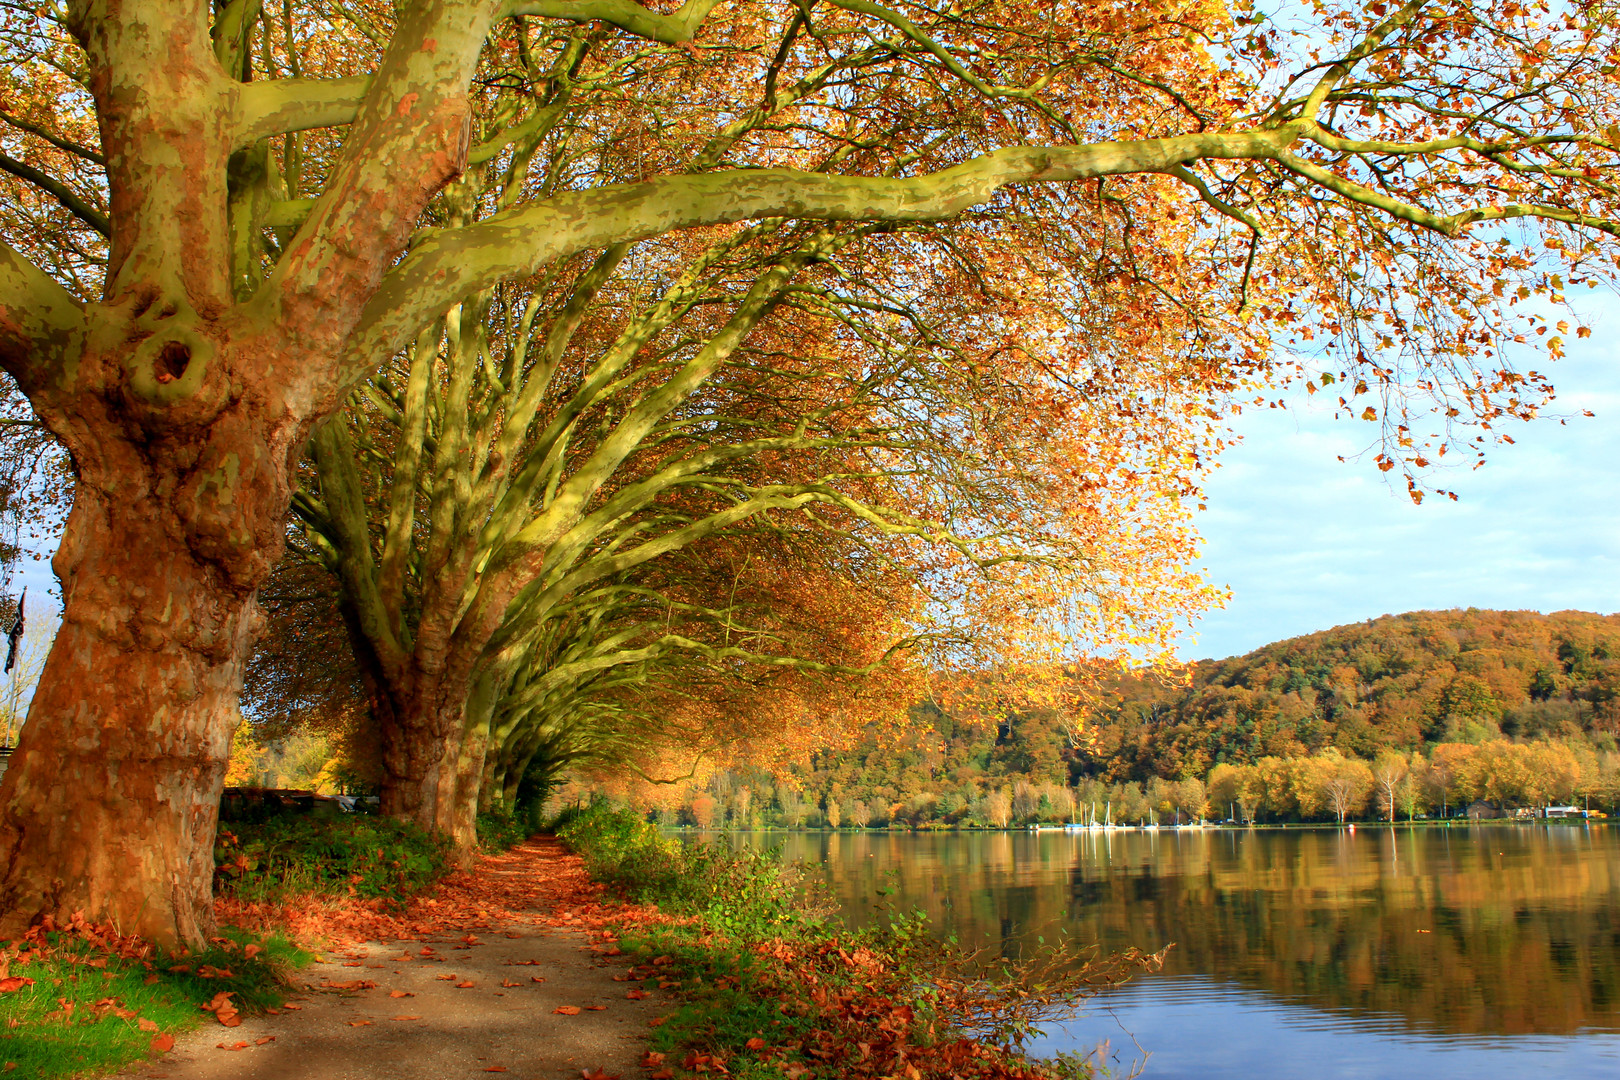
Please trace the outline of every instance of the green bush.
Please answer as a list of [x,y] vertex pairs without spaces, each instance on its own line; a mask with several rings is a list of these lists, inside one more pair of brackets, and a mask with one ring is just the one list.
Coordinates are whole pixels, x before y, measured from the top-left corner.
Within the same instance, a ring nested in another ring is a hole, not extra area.
[[556,835],[583,858],[591,878],[617,885],[638,901],[655,903],[675,913],[703,915],[708,925],[739,939],[760,939],[808,929],[825,921],[829,905],[807,902],[802,876],[795,867],[782,866],[775,851],[730,851],[711,844],[683,844],[660,833],[656,827],[628,809],[603,801],[565,811],[555,824]]
[[402,899],[422,890],[444,874],[448,866],[448,845],[417,827],[386,818],[349,815],[334,817],[301,815],[273,817],[263,822],[220,828],[215,847],[216,883],[220,890],[252,901],[288,891],[314,891],[373,898]]
[[531,831],[528,821],[509,813],[502,812],[480,813],[476,820],[476,832],[479,845],[482,850],[493,853],[506,850],[526,839]]

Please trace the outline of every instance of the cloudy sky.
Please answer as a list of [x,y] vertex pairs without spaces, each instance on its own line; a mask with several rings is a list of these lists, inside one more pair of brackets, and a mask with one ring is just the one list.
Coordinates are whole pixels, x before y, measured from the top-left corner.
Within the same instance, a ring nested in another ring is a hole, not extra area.
[[1340,463],[1363,449],[1373,427],[1298,399],[1291,409],[1253,411],[1238,422],[1243,444],[1228,453],[1208,485],[1209,511],[1199,516],[1209,576],[1233,590],[1229,607],[1206,616],[1182,649],[1189,658],[1234,656],[1279,639],[1390,613],[1456,607],[1620,612],[1620,303],[1609,299],[1587,302],[1581,310],[1594,332],[1549,369],[1560,392],[1551,412],[1570,415],[1589,408],[1596,417],[1512,425],[1516,445],[1497,447],[1480,470],[1454,469],[1438,476],[1436,482],[1458,493],[1460,502],[1431,497],[1414,507],[1401,484],[1391,486],[1367,457]]

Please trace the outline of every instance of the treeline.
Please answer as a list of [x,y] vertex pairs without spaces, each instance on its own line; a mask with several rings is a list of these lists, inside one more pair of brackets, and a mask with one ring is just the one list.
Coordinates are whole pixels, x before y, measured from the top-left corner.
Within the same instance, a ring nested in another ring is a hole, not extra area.
[[1243,657],[1195,664],[1180,683],[1154,674],[1119,680],[1075,740],[1073,718],[1050,712],[1011,713],[996,723],[969,723],[929,703],[913,709],[913,733],[900,739],[875,731],[849,747],[817,754],[784,769],[738,768],[714,772],[702,782],[639,794],[666,822],[701,826],[862,827],[993,827],[1109,816],[1123,824],[1213,817],[1265,822],[1400,818],[1460,812],[1504,814],[1575,802],[1612,812],[1620,800],[1620,617],[1570,612],[1551,614],[1469,610],[1390,616],[1269,645]]

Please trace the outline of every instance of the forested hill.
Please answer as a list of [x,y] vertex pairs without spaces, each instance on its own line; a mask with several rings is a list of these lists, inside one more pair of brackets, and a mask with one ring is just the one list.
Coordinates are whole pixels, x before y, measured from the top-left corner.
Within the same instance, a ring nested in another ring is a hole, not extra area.
[[1296,757],[1335,747],[1346,754],[1371,759],[1384,749],[1411,751],[1441,741],[1481,742],[1498,736],[1614,739],[1620,719],[1620,616],[1570,611],[1551,613],[1467,609],[1386,616],[1268,645],[1241,657],[1196,663],[1188,686],[1167,686],[1151,677],[1126,680],[1115,688],[1121,697],[1096,719],[1096,745],[1074,762],[1077,768],[1116,779],[1204,775],[1214,764],[1251,762],[1263,756]]

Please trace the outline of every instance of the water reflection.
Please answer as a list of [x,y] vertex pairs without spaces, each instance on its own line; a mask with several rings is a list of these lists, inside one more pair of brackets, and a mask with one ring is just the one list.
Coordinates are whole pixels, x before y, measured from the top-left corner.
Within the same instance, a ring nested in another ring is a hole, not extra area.
[[[1598,826],[1403,830],[1077,834],[790,834],[784,855],[824,866],[828,882],[851,919],[872,918],[884,884],[898,886],[900,904],[925,908],[940,928],[967,941],[1015,951],[1034,936],[1064,931],[1084,941],[1155,948],[1174,941],[1164,974],[1113,995],[1112,1005],[1152,1028],[1162,1024],[1144,1009],[1180,1010],[1180,1026],[1241,1024],[1251,1036],[1262,1014],[1302,1034],[1316,1027],[1386,1042],[1398,1030],[1455,1057],[1460,1045],[1545,1056],[1568,1039],[1541,1045],[1526,1037],[1580,1035],[1581,1052],[1604,1062],[1596,1075],[1613,1076],[1620,1031],[1620,830]],[[1159,1060],[1148,1076],[1171,1076]]]

